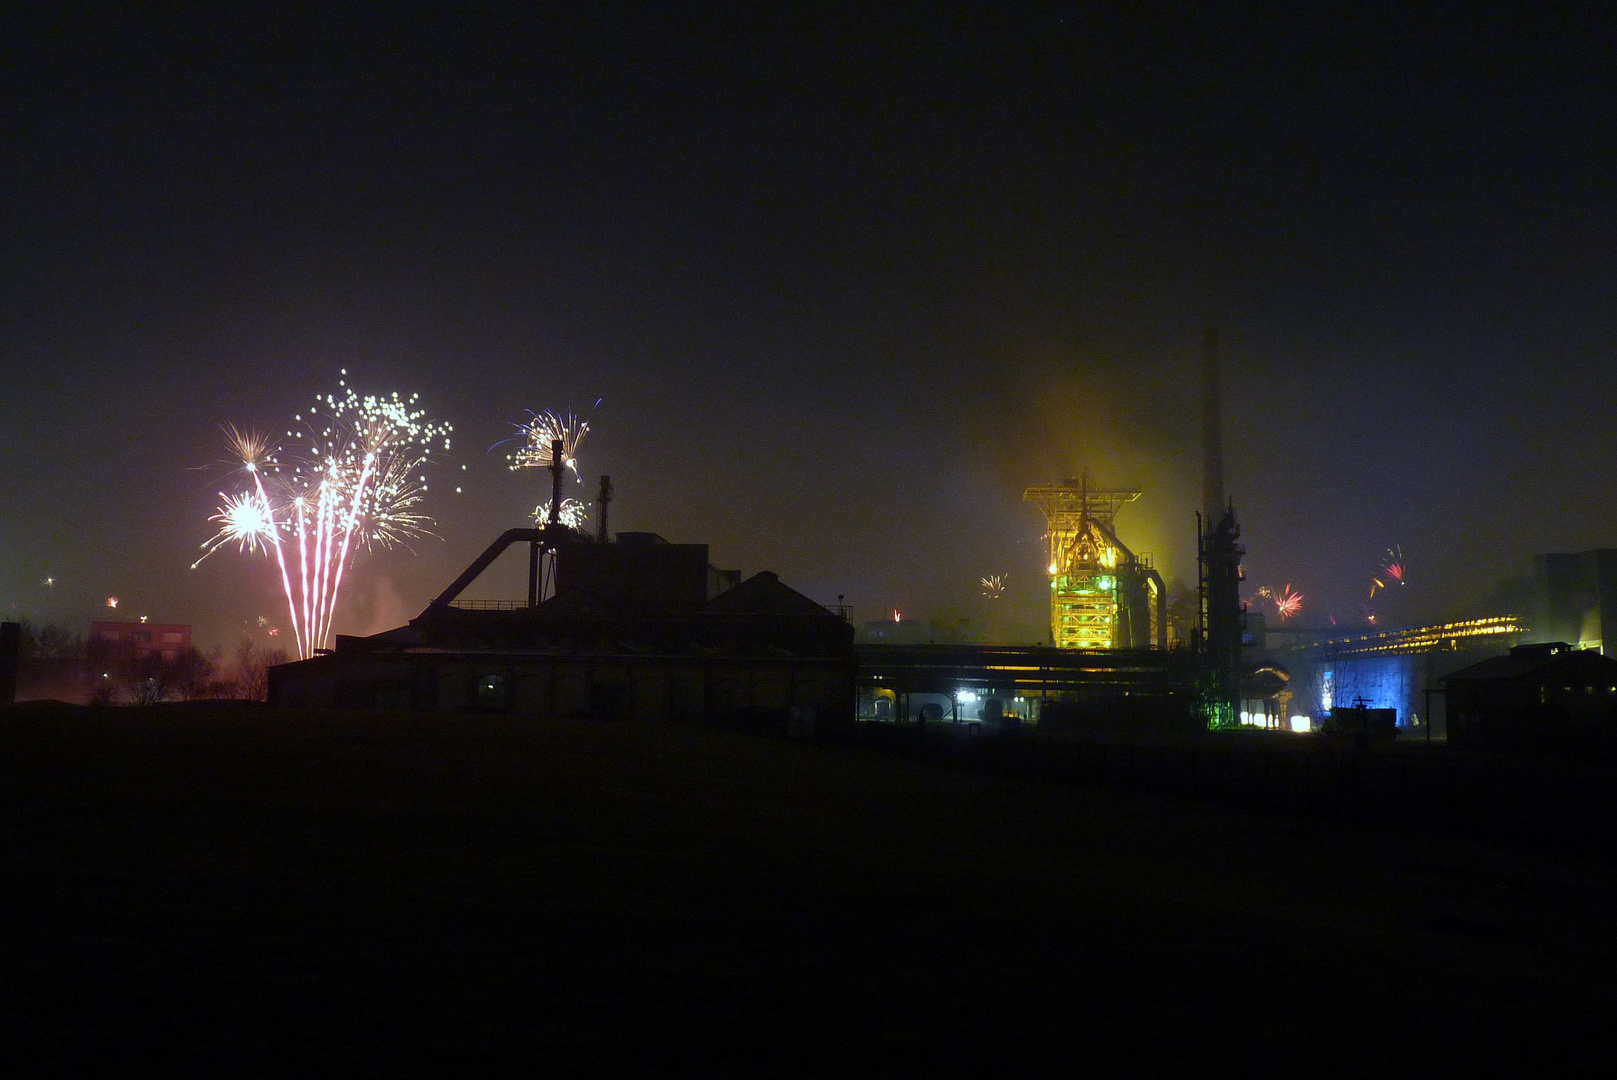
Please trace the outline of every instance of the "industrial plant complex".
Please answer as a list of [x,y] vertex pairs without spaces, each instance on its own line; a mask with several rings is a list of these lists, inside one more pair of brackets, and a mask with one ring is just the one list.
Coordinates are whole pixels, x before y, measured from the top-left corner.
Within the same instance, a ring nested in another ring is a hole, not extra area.
[[[1294,732],[1376,730],[1386,737],[1500,739],[1524,722],[1545,729],[1605,724],[1617,703],[1617,662],[1601,655],[1617,605],[1617,551],[1542,556],[1536,561],[1534,609],[1433,625],[1356,631],[1271,625],[1243,605],[1240,531],[1234,504],[1224,493],[1217,342],[1210,330],[1203,341],[1203,504],[1197,523],[1197,594],[1193,624],[1171,627],[1166,585],[1148,555],[1129,546],[1124,511],[1143,491],[1099,482],[1087,475],[1027,487],[1024,496],[1046,520],[1049,641],[1031,646],[915,637],[883,624],[857,634],[846,609],[821,606],[766,571],[745,579],[710,564],[707,546],[606,529],[591,536],[553,516],[540,528],[509,530],[406,626],[364,638],[338,636],[333,650],[273,669],[268,690],[273,703],[361,708],[510,711],[543,718],[582,715],[705,722],[806,736],[830,734],[859,722],[937,725],[964,733],[1027,730],[1100,734],[1255,726]],[[500,558],[527,551],[528,595],[503,601],[464,601],[462,593]],[[560,507],[561,449],[547,458]]]
[[[591,716],[708,723],[808,737],[847,732],[860,723],[934,726],[961,734],[1037,732],[1100,736],[1242,728],[1502,743],[1606,734],[1617,717],[1617,660],[1603,655],[1617,636],[1617,549],[1538,555],[1520,608],[1425,626],[1295,626],[1287,597],[1274,597],[1279,619],[1272,623],[1242,601],[1244,550],[1235,502],[1225,491],[1218,340],[1210,328],[1201,342],[1202,505],[1195,515],[1197,585],[1171,615],[1169,590],[1152,557],[1129,543],[1127,511],[1146,492],[1090,473],[1029,485],[1022,498],[1043,515],[1049,636],[1034,645],[986,641],[985,634],[897,619],[855,627],[848,606],[824,607],[765,570],[746,578],[712,564],[705,543],[672,543],[653,532],[609,532],[610,478],[602,476],[593,535],[561,485],[587,424],[535,421],[518,466],[548,469],[552,496],[537,527],[508,530],[406,625],[368,636],[328,636],[330,616],[305,619],[301,657],[268,670],[266,692],[272,704],[381,710],[505,712],[540,718]],[[191,648],[189,626],[148,623],[96,621],[79,666],[57,655],[35,665],[33,689],[84,684],[102,701],[111,691],[110,668],[139,669],[142,697],[161,701],[160,668]],[[464,593],[498,561],[527,555],[525,596],[468,601]],[[342,575],[312,579],[329,608]],[[22,675],[12,654],[5,669],[8,698]],[[1402,584],[1403,565],[1390,559],[1382,577]],[[19,634],[4,638],[15,655]]]

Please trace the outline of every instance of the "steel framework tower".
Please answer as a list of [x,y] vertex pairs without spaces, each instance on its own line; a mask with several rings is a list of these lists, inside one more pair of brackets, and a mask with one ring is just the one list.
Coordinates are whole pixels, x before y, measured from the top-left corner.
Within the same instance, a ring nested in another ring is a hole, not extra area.
[[1046,517],[1051,587],[1051,641],[1056,647],[1076,649],[1165,648],[1164,588],[1160,577],[1147,559],[1133,554],[1118,538],[1113,526],[1118,509],[1140,497],[1139,489],[1109,489],[1090,486],[1087,477],[1027,488],[1023,498],[1038,505]]

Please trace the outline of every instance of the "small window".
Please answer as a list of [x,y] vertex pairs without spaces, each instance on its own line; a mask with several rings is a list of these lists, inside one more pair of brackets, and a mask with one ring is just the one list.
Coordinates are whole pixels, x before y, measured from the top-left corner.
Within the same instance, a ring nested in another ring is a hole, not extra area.
[[484,675],[478,681],[476,694],[477,704],[481,707],[500,708],[505,706],[505,678],[500,675]]

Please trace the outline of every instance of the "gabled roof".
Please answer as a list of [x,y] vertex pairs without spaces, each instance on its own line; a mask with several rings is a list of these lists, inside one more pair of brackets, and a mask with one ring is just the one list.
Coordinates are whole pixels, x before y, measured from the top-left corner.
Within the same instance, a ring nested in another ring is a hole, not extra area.
[[709,601],[698,612],[702,615],[764,615],[819,619],[841,622],[841,617],[781,582],[775,573],[762,571]]
[[1519,646],[1509,654],[1488,659],[1450,674],[1443,679],[1444,683],[1525,679],[1535,682],[1561,681],[1591,685],[1617,685],[1617,659],[1606,657],[1593,650],[1577,650],[1569,647],[1553,652],[1543,647]]
[[586,586],[578,586],[556,594],[530,609],[515,609],[520,613],[530,612],[541,618],[573,618],[611,616],[621,614],[628,605],[627,600],[622,594],[602,591]]

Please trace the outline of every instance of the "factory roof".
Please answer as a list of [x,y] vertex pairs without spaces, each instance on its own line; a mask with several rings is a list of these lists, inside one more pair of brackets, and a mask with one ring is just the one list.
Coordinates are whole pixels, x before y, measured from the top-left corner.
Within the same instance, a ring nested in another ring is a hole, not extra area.
[[1581,650],[1564,642],[1517,645],[1506,655],[1488,659],[1450,674],[1443,681],[1447,684],[1478,682],[1497,682],[1514,680],[1566,682],[1594,685],[1617,684],[1617,659],[1606,657],[1593,650]]

